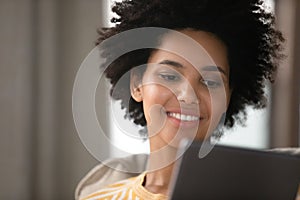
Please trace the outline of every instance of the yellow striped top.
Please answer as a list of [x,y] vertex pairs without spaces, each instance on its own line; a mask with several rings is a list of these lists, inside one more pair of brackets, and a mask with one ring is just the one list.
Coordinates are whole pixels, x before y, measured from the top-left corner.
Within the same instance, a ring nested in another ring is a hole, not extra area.
[[160,194],[155,194],[148,191],[142,186],[143,183],[145,178],[146,172],[143,173],[139,175],[139,176],[120,181],[101,189],[94,193],[83,199],[81,200],[112,200],[116,199],[125,200],[166,200],[168,199],[166,195]]

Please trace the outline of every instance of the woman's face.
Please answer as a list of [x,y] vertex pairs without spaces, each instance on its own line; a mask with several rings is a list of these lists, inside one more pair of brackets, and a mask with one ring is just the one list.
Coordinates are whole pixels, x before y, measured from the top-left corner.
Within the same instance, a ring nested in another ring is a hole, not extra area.
[[147,123],[148,132],[150,143],[158,148],[168,145],[177,147],[179,141],[184,137],[199,139],[205,139],[217,126],[222,116],[226,111],[230,99],[229,78],[229,68],[226,49],[225,45],[218,39],[207,32],[188,30],[179,31],[190,37],[205,49],[185,47],[185,42],[171,35],[163,37],[161,48],[173,50],[171,46],[177,46],[182,54],[180,55],[160,49],[153,52],[148,61],[148,65],[143,75],[141,83],[137,85],[132,93],[133,97],[138,101],[142,101],[145,116]]

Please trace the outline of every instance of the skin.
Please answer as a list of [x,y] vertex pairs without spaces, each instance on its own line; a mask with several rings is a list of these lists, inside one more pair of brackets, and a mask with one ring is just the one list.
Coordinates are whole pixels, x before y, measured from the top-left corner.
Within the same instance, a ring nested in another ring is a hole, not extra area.
[[[148,61],[148,65],[142,77],[139,77],[132,72],[131,87],[132,97],[139,102],[143,102],[143,107],[147,125],[150,144],[149,172],[146,176],[146,180],[144,186],[147,190],[153,193],[168,194],[168,188],[179,142],[184,137],[191,138],[197,140],[203,140],[209,138],[212,130],[216,128],[224,112],[226,112],[230,99],[229,76],[230,70],[227,57],[226,47],[220,40],[210,33],[188,29],[179,31],[194,40],[203,47],[205,51],[186,46],[184,41],[181,41],[173,35],[166,35],[162,41],[161,47],[170,49],[180,47],[180,56],[172,52],[159,49],[153,52]],[[178,119],[179,114],[185,116]]]

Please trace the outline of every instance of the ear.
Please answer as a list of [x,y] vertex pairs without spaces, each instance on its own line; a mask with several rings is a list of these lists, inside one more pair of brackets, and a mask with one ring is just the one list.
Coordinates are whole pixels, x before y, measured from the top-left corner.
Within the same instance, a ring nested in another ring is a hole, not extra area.
[[141,102],[143,100],[142,93],[142,76],[141,74],[136,71],[138,70],[133,69],[131,70],[130,79],[130,87],[131,95],[134,100],[138,102]]
[[227,106],[226,111],[228,108],[230,103],[233,90],[233,88],[229,88],[229,93],[227,97],[227,103],[226,108]]

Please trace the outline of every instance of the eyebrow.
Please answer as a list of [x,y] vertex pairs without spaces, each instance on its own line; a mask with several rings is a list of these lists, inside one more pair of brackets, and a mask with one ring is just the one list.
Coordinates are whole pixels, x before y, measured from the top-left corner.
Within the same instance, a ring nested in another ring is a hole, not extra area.
[[168,65],[178,68],[183,68],[183,65],[181,63],[174,61],[168,60],[164,60],[160,62],[159,63],[159,64]]
[[[227,74],[225,70],[218,66],[214,66],[212,65],[210,66],[206,66],[201,69],[204,71],[218,71],[222,73],[226,76],[227,76]],[[160,62],[159,63],[159,64],[168,65],[178,68],[184,68],[184,66],[180,63],[175,61],[169,60],[164,60]]]
[[226,76],[227,76],[227,74],[225,70],[218,66],[206,66],[202,68],[204,71],[218,71],[222,73]]

